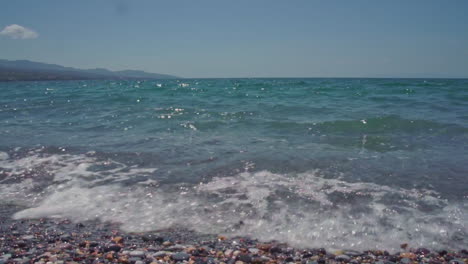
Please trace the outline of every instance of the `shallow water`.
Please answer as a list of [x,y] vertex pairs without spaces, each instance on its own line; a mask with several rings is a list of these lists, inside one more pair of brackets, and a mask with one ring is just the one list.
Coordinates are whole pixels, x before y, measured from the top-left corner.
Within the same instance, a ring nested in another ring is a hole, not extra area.
[[146,231],[175,226],[188,227],[200,232],[248,235],[261,239],[277,239],[299,246],[322,246],[332,248],[378,248],[395,249],[403,242],[434,248],[462,248],[467,246],[468,222],[468,80],[369,79],[185,79],[161,81],[92,81],[22,82],[0,83],[0,201],[29,207],[13,216],[17,218],[45,217],[66,217],[76,220],[96,219],[121,223],[125,231]]

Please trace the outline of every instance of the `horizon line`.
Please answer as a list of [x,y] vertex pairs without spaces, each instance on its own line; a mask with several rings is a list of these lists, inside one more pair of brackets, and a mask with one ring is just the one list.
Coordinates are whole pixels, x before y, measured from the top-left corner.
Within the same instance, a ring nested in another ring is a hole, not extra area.
[[[256,76],[254,77],[180,77],[181,80],[182,79],[468,79],[468,75],[467,77],[400,77],[396,76],[390,77],[361,77],[363,76],[357,77],[338,76],[328,77],[274,77],[266,77]],[[179,79],[179,78],[173,78],[175,79]]]

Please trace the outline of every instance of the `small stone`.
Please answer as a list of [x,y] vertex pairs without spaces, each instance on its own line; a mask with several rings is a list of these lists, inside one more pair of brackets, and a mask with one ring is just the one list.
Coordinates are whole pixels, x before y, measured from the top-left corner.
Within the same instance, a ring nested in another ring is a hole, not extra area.
[[364,254],[363,253],[358,251],[352,250],[346,250],[345,249],[344,254],[352,257],[360,256]]
[[241,254],[237,256],[237,260],[247,263],[250,263],[252,261],[252,257],[250,255],[246,254]]
[[[273,254],[281,253],[282,252],[282,248],[278,246],[271,246],[271,248],[269,250],[270,253]],[[264,251],[266,251],[265,249]]]
[[394,262],[398,262],[399,258],[397,255],[391,255],[388,257],[388,261],[396,263]]
[[184,250],[186,251],[184,252],[190,253],[195,252],[197,250],[196,247],[192,246],[187,246]]
[[317,253],[320,255],[326,255],[327,253],[327,251],[323,248],[319,248],[318,250],[317,248]]
[[144,251],[137,250],[129,252],[129,255],[132,257],[143,257],[145,256],[145,252]]
[[257,244],[257,248],[264,251],[268,251],[272,248],[272,244],[264,243],[260,244]]
[[208,256],[208,252],[204,249],[202,248],[200,248],[193,251],[187,253],[189,253],[193,256],[200,257],[204,257]]
[[110,260],[108,261],[112,261],[114,258],[114,257],[113,253],[110,252],[105,255],[105,259]]
[[446,261],[450,261],[454,259],[454,256],[453,255],[449,253],[449,254],[444,257],[444,258]]
[[28,244],[23,241],[19,241],[17,244],[17,247],[20,248],[26,248]]
[[218,264],[218,260],[214,258],[208,258],[206,263],[209,264]]
[[131,257],[128,259],[129,263],[130,263],[134,264],[135,262],[141,260],[141,258],[137,257]]
[[66,242],[70,241],[71,237],[70,235],[66,234],[61,236],[60,235],[60,240],[64,242]]
[[430,252],[431,251],[425,248],[418,248],[415,252],[416,254],[423,255],[428,255]]
[[121,263],[125,263],[123,264],[129,263],[129,261],[127,257],[126,256],[122,256],[117,260]]
[[94,248],[92,247],[96,247],[100,244],[97,242],[91,241],[93,242],[89,242],[89,247]]
[[230,257],[232,256],[233,252],[233,250],[229,249],[227,249],[224,253],[225,257],[231,258]]
[[168,247],[172,245],[173,245],[173,243],[169,241],[166,241],[162,243],[163,246]]
[[443,251],[439,251],[438,253],[440,256],[444,256],[447,255],[448,252],[445,250],[441,250]]
[[411,262],[412,261],[408,258],[402,258],[400,261],[400,263],[405,264],[410,264]]
[[166,248],[167,251],[183,251],[185,248],[185,246],[177,244],[175,245],[173,245]]
[[249,248],[248,251],[253,254],[258,254],[259,253],[259,249],[255,248]]
[[173,260],[178,261],[188,260],[190,257],[190,255],[186,253],[182,252],[177,252],[179,253],[172,254],[171,257]]
[[258,257],[253,257],[251,263],[256,264],[260,264],[265,263],[271,261],[271,258],[270,258],[266,256],[262,256]]
[[142,240],[145,242],[153,241],[159,244],[160,244],[164,242],[164,238],[159,236],[152,235],[150,234],[151,235],[146,235],[142,237]]
[[167,251],[159,251],[153,254],[154,259],[155,258],[161,258],[163,257],[172,255],[174,253]]
[[123,237],[117,236],[118,237],[115,237],[111,240],[115,243],[120,244],[123,242]]
[[104,249],[105,252],[113,251],[115,252],[119,252],[121,249],[121,247],[117,245],[111,245],[105,248]]
[[15,258],[11,260],[14,262],[12,263],[19,263],[17,264],[21,263],[25,263],[28,261],[22,258]]
[[402,244],[400,246],[401,249],[406,249],[408,246],[408,244],[406,243]]
[[148,251],[156,252],[160,250],[162,248],[150,246],[147,248],[147,252]]
[[335,260],[340,261],[346,261],[346,262],[350,260],[351,258],[348,256],[343,254],[341,255],[337,255],[335,258]]
[[400,256],[402,258],[407,258],[411,260],[416,259],[417,256],[413,253],[409,252],[403,252],[405,253],[401,253]]

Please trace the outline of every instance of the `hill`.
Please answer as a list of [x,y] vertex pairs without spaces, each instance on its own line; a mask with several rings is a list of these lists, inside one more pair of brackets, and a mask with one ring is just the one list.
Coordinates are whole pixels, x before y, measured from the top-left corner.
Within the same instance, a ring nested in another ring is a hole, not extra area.
[[174,79],[179,77],[170,75],[155,73],[151,73],[143,71],[135,70],[111,71],[103,68],[89,69],[80,69],[71,67],[67,67],[55,64],[50,64],[25,60],[6,60],[0,59],[0,81],[15,81],[38,80],[73,80],[112,79]]

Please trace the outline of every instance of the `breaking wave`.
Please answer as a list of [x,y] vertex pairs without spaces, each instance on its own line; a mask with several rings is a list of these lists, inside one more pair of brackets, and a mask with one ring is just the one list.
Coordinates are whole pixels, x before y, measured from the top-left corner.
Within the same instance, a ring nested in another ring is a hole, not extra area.
[[312,170],[305,173],[282,174],[265,171],[245,171],[232,176],[214,177],[197,184],[180,183],[164,184],[157,181],[158,168],[144,168],[126,165],[108,158],[97,157],[93,152],[82,154],[49,154],[38,151],[31,151],[21,156],[11,156],[5,152],[0,152],[0,200],[24,205],[29,208],[14,214],[15,219],[51,217],[64,217],[77,221],[96,220],[120,223],[123,230],[130,232],[141,232],[176,227],[189,228],[202,233],[219,233],[229,235],[247,235],[263,240],[276,240],[288,242],[294,246],[362,249],[383,248],[395,251],[401,243],[408,242],[412,245],[436,248],[460,248],[466,245],[468,215],[465,203],[445,200],[436,192],[427,190],[396,188],[373,183],[359,182],[350,183],[339,178],[327,179],[321,170]]

